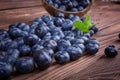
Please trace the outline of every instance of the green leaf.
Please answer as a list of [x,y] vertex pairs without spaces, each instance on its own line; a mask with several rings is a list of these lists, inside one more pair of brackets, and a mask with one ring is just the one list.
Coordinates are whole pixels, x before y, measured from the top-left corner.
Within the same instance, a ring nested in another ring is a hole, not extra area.
[[84,32],[89,32],[88,28],[86,26],[83,22],[79,21],[75,21],[77,22],[74,22],[74,26],[78,29]]
[[[73,25],[76,26],[74,27],[86,33],[88,33],[89,32],[91,27],[95,26],[96,24],[91,23],[91,19],[90,14],[89,16],[87,13],[86,18],[84,22],[80,21],[75,21]],[[97,24],[98,24],[98,23],[97,22]]]
[[91,22],[91,18],[87,13],[85,21],[83,22],[86,26],[87,24],[87,27],[89,27],[93,24]]

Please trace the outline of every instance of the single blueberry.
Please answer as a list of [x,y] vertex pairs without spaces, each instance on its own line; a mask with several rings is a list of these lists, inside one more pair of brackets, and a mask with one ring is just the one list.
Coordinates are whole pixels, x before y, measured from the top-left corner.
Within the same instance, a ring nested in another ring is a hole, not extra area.
[[16,66],[16,71],[20,73],[24,73],[23,74],[32,72],[35,68],[35,63],[33,59],[34,58],[28,57],[24,57],[19,59],[16,61],[16,65],[15,68]]
[[37,64],[37,65],[40,70],[44,70],[51,66],[52,62],[52,60],[48,53],[45,52],[47,51],[45,51],[41,49],[42,50],[36,51],[37,52],[33,53],[34,55],[34,59]]
[[58,64],[64,64],[69,62],[70,61],[70,57],[68,53],[65,51],[58,51],[55,55],[55,59]]
[[31,49],[30,46],[26,45],[20,45],[19,47],[20,55],[22,56],[26,56],[30,54],[31,53]]
[[10,63],[0,62],[0,80],[4,80],[8,79],[11,75],[13,71],[13,69],[12,65],[8,64]]

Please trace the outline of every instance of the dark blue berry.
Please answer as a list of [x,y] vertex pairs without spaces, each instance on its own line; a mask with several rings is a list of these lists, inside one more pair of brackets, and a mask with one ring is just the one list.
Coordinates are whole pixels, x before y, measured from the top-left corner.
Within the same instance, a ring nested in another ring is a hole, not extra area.
[[10,63],[0,62],[0,80],[4,80],[10,77],[13,71],[13,69],[12,65],[8,64]]
[[68,47],[72,46],[71,45],[70,41],[62,39],[58,41],[58,46],[57,47],[58,51],[65,51],[67,48]]
[[72,47],[68,47],[67,49],[67,53],[68,52],[70,56],[70,60],[73,60],[71,61],[79,59],[82,55],[82,53],[83,53],[81,49],[74,47],[70,46]]
[[108,46],[106,49],[105,47],[105,51],[104,51],[106,56],[109,57],[114,57],[118,54],[118,50],[117,49],[114,45],[112,45]]
[[52,60],[50,56],[49,57],[49,53],[45,53],[47,52],[45,51],[41,49],[41,50],[35,52],[34,55],[34,59],[37,64],[37,65],[40,70],[44,70],[51,66],[52,62]]
[[99,45],[98,44],[88,43],[86,46],[86,50],[88,54],[93,55],[97,53],[99,49]]
[[35,68],[35,64],[33,58],[29,57],[24,57],[19,59],[16,61],[16,65],[15,68],[16,66],[16,71],[20,73],[24,73],[22,74],[27,73],[28,73],[32,72]]
[[58,51],[55,55],[55,59],[58,64],[62,64],[67,63],[70,61],[70,57],[68,53],[65,51]]
[[20,55],[22,56],[26,56],[30,54],[31,53],[31,49],[30,46],[26,45],[20,45],[19,47]]

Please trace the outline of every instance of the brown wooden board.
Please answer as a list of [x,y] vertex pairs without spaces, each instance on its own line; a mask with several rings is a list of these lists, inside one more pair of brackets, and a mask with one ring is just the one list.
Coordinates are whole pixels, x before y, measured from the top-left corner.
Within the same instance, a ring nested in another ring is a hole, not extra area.
[[[67,64],[63,65],[59,65],[55,63],[49,68],[47,70],[43,71],[36,70],[33,72],[29,74],[23,74],[19,75],[17,74],[12,76],[12,80],[120,80],[120,41],[118,41],[118,33],[120,33],[120,5],[108,2],[102,2],[102,0],[97,0],[93,7],[92,8],[89,12],[95,22],[99,22],[99,31],[96,35],[92,36],[94,37],[101,42],[99,43],[101,44],[99,52],[95,55],[94,56],[86,55],[80,58],[79,60],[71,62]],[[3,29],[8,29],[8,25],[13,23],[24,22],[28,23],[29,22],[34,20],[34,19],[43,15],[49,15],[41,5],[42,4],[38,2],[42,0],[0,0],[0,29],[5,28]],[[111,45],[109,44],[114,44],[119,50],[119,55],[114,58],[106,58],[104,54],[104,50],[106,46]],[[22,6],[20,5],[23,4]]]

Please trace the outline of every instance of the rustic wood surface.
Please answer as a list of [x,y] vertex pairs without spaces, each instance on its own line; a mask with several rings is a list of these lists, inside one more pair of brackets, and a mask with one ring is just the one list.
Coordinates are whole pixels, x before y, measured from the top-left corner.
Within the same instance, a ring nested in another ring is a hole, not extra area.
[[[113,3],[109,2],[104,2],[101,0],[97,0],[93,7],[92,8],[89,12],[91,15],[94,21],[96,21],[100,23],[98,26],[99,26],[99,32],[94,36],[96,39],[100,41],[101,47],[99,51],[96,55],[92,56],[86,55],[80,58],[79,60],[71,62],[65,65],[60,65],[54,64],[48,69],[44,71],[41,71],[37,70],[32,73],[28,74],[21,75],[15,74],[17,75],[12,76],[12,80],[120,80],[120,42],[118,39],[118,34],[120,31],[120,5],[118,4]],[[26,23],[31,21],[38,17],[42,16],[43,15],[49,15],[42,6],[41,4],[41,0],[0,0],[0,29],[5,28],[3,29],[7,29],[9,24],[21,22],[26,22]],[[104,50],[106,46],[111,45],[109,44],[114,44],[119,50],[119,55],[114,58],[106,58],[104,54]]]

